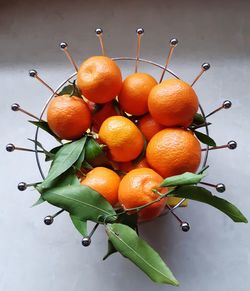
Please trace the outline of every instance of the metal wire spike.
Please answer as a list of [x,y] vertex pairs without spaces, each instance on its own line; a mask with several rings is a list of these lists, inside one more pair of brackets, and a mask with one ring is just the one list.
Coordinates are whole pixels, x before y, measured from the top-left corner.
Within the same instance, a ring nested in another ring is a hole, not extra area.
[[[209,150],[213,150],[227,148],[231,150],[233,150],[237,148],[237,142],[232,140],[227,143],[227,144],[219,146],[212,147],[208,148],[208,151]],[[201,149],[201,151],[207,151],[207,149],[207,148],[203,148],[205,149]]]
[[96,35],[99,39],[100,44],[102,52],[102,55],[105,55],[105,50],[104,46],[103,37],[102,39],[103,32],[102,28],[96,28],[95,31]]
[[63,209],[60,210],[53,215],[48,215],[44,218],[44,222],[46,225],[50,225],[54,222],[54,218],[60,214],[65,210]]
[[217,192],[221,193],[225,192],[226,188],[224,184],[222,183],[220,183],[216,185],[216,188]]
[[199,182],[200,184],[208,186],[215,188],[217,192],[222,193],[226,190],[226,188],[224,184],[223,183],[213,184],[205,182]]
[[19,191],[23,191],[27,189],[28,185],[28,184],[24,182],[20,182],[17,187]]
[[206,116],[206,118],[221,110],[222,109],[227,109],[231,108],[232,104],[232,102],[228,100],[225,100],[222,104],[221,106],[214,110]]
[[170,41],[170,48],[166,62],[165,66],[160,79],[159,83],[161,83],[163,79],[169,63],[173,52],[175,47],[177,46],[178,42],[179,41],[175,38],[172,38]]
[[14,144],[9,143],[9,144],[6,145],[6,151],[11,152],[12,152],[16,149],[15,148]]
[[137,73],[138,69],[139,60],[140,56],[141,38],[144,33],[144,29],[143,28],[139,28],[136,30],[137,36],[137,42],[136,57],[135,69],[135,73]]
[[29,152],[33,152],[44,153],[44,151],[40,150],[34,151],[36,150],[20,147],[18,147],[11,143],[10,143],[6,145],[6,151],[11,152],[13,152],[15,150],[25,151]]
[[183,232],[188,232],[190,230],[190,226],[188,222],[184,222],[184,220],[181,224],[181,228]]
[[209,70],[210,66],[210,64],[205,62],[205,63],[202,64],[200,73],[199,73],[192,83],[191,86],[192,87],[198,80],[205,71]]
[[11,105],[11,110],[15,112],[19,111],[22,112],[27,115],[35,119],[39,120],[39,118],[31,113],[27,111],[22,108],[21,107],[19,104],[15,103]]
[[85,247],[89,246],[91,243],[91,239],[88,235],[87,237],[83,237],[82,241],[82,245]]
[[49,215],[45,217],[44,220],[44,224],[46,225],[50,225],[54,222],[54,218],[50,215]]
[[176,219],[180,224],[181,228],[184,232],[187,232],[190,228],[189,224],[181,219],[181,217],[180,219],[173,210],[167,203],[166,206],[169,210],[170,212]]
[[40,78],[37,71],[33,69],[31,70],[29,70],[29,76],[34,78],[36,79],[46,87],[55,95],[57,95],[53,89],[51,89],[53,88],[49,86],[44,80]]
[[61,49],[62,50],[63,50],[66,56],[70,62],[73,66],[76,71],[77,72],[78,72],[78,68],[75,61],[73,59],[68,50],[68,44],[65,42],[61,42],[59,46]]

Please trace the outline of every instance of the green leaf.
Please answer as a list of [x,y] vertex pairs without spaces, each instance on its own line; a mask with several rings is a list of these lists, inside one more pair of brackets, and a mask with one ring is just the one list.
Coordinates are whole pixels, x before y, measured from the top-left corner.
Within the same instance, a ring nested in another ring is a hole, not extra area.
[[223,199],[216,196],[212,195],[212,193],[206,189],[202,187],[194,186],[182,186],[177,188],[176,188],[173,193],[172,193],[168,196],[175,197],[184,198],[201,202],[208,204],[216,208],[224,213],[228,216],[235,222],[242,222],[246,223],[248,222],[246,217],[242,214],[238,208],[226,200]]
[[93,169],[93,166],[88,163],[87,161],[83,161],[82,166],[82,167],[86,169],[91,170]]
[[216,144],[214,140],[209,136],[205,134],[198,131],[194,131],[196,130],[193,131],[197,138],[203,143],[210,146],[216,146]]
[[31,207],[37,206],[43,203],[44,201],[45,203],[45,201],[41,195],[38,200],[33,204],[32,205]]
[[198,113],[197,112],[194,116],[192,123],[193,126],[193,124],[197,125],[200,125],[205,123],[205,120],[202,114]]
[[74,226],[79,232],[82,236],[87,236],[87,221],[83,221],[79,219],[79,218],[72,215],[70,215],[71,220]]
[[179,186],[184,185],[190,185],[199,183],[205,176],[205,174],[196,174],[188,172],[185,172],[184,174],[173,176],[166,178],[160,185],[160,187],[162,187]]
[[101,148],[100,144],[97,143],[94,138],[90,137],[89,136],[86,142],[85,149],[85,160],[89,163],[90,163],[94,160],[101,154],[103,154],[102,148]]
[[74,167],[78,170],[80,170],[82,166],[83,160],[84,162],[85,154],[85,148],[83,147],[82,151],[76,162],[75,161]]
[[58,146],[53,148],[49,151],[49,155],[46,156],[45,161],[49,161],[54,159],[56,153],[60,150],[63,145]]
[[120,214],[118,216],[117,222],[123,224],[124,224],[130,227],[135,230],[137,229],[137,226],[138,216],[135,212],[135,214],[131,214],[124,213]]
[[85,136],[80,139],[76,141],[69,143],[63,145],[57,152],[53,161],[47,177],[46,178],[40,186],[43,187],[47,187],[46,185],[50,183],[56,178],[69,169],[77,160],[82,152],[84,145],[86,141],[86,136]]
[[106,230],[109,238],[115,248],[125,257],[132,261],[136,265],[155,282],[160,283],[164,283],[173,285],[178,286],[178,282],[175,278],[170,270],[163,261],[157,252],[150,247],[145,241],[138,237],[135,231],[131,228],[125,225],[117,223],[112,224],[108,224]]
[[83,221],[89,220],[97,222],[105,221],[106,222],[112,222],[116,220],[116,214],[114,210],[107,200],[104,199],[99,193],[88,187],[83,185],[74,185],[70,186],[67,186],[51,188],[43,192],[43,199],[54,205],[63,209],[67,211],[72,215],[78,218]]
[[44,183],[36,185],[36,189],[42,194],[42,193],[50,188],[60,187],[74,185],[80,185],[80,183],[74,171],[75,170],[71,168],[69,169],[58,177],[51,181],[43,184]]
[[79,97],[81,97],[81,94],[79,89],[76,85],[74,80],[72,84],[67,85],[57,94],[60,95],[69,95]]
[[43,150],[43,151],[46,156],[45,161],[52,159],[53,155],[53,154],[46,150],[40,142],[29,138],[27,139],[33,142],[33,143],[37,145],[37,147],[38,147]]
[[111,241],[108,239],[108,249],[106,254],[103,258],[103,260],[105,260],[111,255],[117,252],[117,251]]
[[33,121],[29,120],[29,122],[38,127],[39,127],[54,137],[57,141],[61,142],[61,141],[53,132],[49,127],[48,123],[45,121]]

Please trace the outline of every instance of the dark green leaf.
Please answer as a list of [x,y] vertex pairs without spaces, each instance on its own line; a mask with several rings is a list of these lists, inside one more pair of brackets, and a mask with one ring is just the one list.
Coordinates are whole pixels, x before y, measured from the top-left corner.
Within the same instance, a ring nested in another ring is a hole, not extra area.
[[135,214],[131,214],[123,213],[119,215],[118,216],[117,222],[120,223],[127,225],[133,229],[136,230],[137,228],[137,223],[138,217],[136,213]]
[[49,161],[54,159],[56,153],[60,150],[63,145],[61,145],[56,147],[55,147],[49,151],[49,155],[47,155],[45,161]]
[[29,120],[29,122],[38,127],[39,127],[54,137],[57,141],[61,142],[60,140],[53,132],[49,127],[47,122],[45,121],[33,121]]
[[224,213],[232,219],[233,221],[238,222],[242,222],[246,223],[248,222],[246,217],[242,214],[238,208],[226,200],[223,199],[216,196],[212,195],[212,193],[206,189],[202,187],[194,186],[182,186],[175,189],[174,192],[169,195],[170,196],[189,199],[205,203],[210,205],[216,208]]
[[108,257],[114,253],[118,252],[117,251],[110,240],[108,238],[108,249],[106,254],[103,258],[103,260],[107,259]]
[[135,231],[131,228],[125,225],[117,223],[112,224],[108,224],[106,229],[109,238],[116,250],[118,250],[123,256],[127,258],[140,268],[146,274],[155,282],[160,283],[164,283],[173,285],[178,286],[178,282],[170,270],[163,261],[157,252],[150,247],[145,241],[138,237]]
[[85,148],[83,148],[81,153],[74,165],[74,167],[78,170],[80,170],[82,166],[83,160],[84,162],[85,154]]
[[82,236],[87,236],[87,221],[83,221],[79,219],[79,218],[72,215],[70,215],[71,220],[74,226],[79,232]]
[[101,148],[100,144],[97,143],[94,138],[90,137],[89,136],[86,142],[85,149],[85,160],[89,163],[90,163],[94,160],[101,154],[103,154],[102,148]]
[[196,174],[188,172],[185,173],[180,175],[178,175],[166,178],[160,185],[160,187],[181,186],[182,185],[190,185],[199,183],[205,176],[205,174]]
[[63,145],[56,154],[51,166],[48,175],[41,185],[41,187],[47,187],[46,185],[50,183],[56,178],[69,169],[77,160],[82,152],[86,140],[86,136],[85,136],[80,139],[76,141],[69,143]]
[[193,120],[192,124],[199,125],[205,123],[205,120],[202,114],[198,113],[196,113],[193,119]]
[[42,196],[39,197],[39,198],[31,207],[37,206],[43,203],[44,202],[46,201],[42,198]]
[[53,154],[46,150],[43,146],[39,141],[34,141],[36,140],[30,139],[29,138],[27,139],[33,142],[33,143],[37,145],[37,147],[38,147],[43,150],[43,151],[46,156],[45,161],[52,159],[53,155]]
[[66,210],[72,215],[78,218],[83,221],[89,220],[97,222],[105,221],[108,222],[112,222],[116,220],[116,214],[114,210],[110,204],[99,193],[88,187],[83,185],[74,185],[72,186],[65,186],[61,187],[51,188],[43,192],[43,199],[56,206]]
[[210,146],[216,146],[216,144],[214,140],[209,136],[205,134],[198,131],[194,131],[196,130],[193,131],[197,138],[203,143]]
[[91,170],[93,169],[93,166],[88,163],[87,161],[83,161],[82,166],[82,167],[86,169]]
[[73,83],[65,86],[58,94],[59,95],[69,95],[74,96],[81,97],[81,94],[79,89],[76,85],[74,80]]

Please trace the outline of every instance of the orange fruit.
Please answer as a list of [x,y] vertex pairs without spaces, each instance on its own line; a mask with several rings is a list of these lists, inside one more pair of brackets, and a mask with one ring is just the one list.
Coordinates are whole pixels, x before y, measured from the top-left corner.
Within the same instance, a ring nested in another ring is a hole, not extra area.
[[119,93],[121,89],[122,83],[122,77],[121,72],[119,68],[115,62],[111,59],[105,56],[93,56],[88,59],[82,63],[77,74],[77,84],[83,95],[88,99],[93,102],[98,103],[105,103],[115,98]]
[[148,142],[157,132],[158,132],[165,128],[164,126],[160,124],[156,121],[153,118],[150,114],[148,114],[146,115],[140,119],[137,125],[145,137]]
[[113,171],[107,168],[103,167],[97,167],[87,173],[86,177],[85,177],[81,180],[81,184],[89,187],[98,192],[113,206],[118,202],[118,190],[120,182],[120,177]]
[[148,97],[151,90],[158,82],[150,75],[145,73],[135,73],[130,75],[124,80],[119,96],[119,102],[123,110],[128,113],[134,115],[140,115],[145,114],[148,110]]
[[99,133],[99,137],[102,142],[107,145],[111,156],[111,160],[118,162],[125,162],[133,160],[139,156],[143,149],[144,145],[144,141],[143,136],[140,131],[134,123],[127,118],[122,116],[114,116],[106,119],[102,124]]
[[[157,189],[159,185],[163,180],[161,176],[151,169],[147,168],[141,168],[139,169],[135,169],[131,171],[123,177],[120,183],[118,193],[118,198],[120,203],[125,210],[141,206],[151,202],[159,198],[158,194],[152,191],[155,187]],[[154,218],[160,215],[165,206],[166,198],[165,198],[144,208],[138,212],[138,215],[141,220],[149,220]],[[166,192],[166,188],[160,191]]]
[[201,158],[201,149],[199,141],[195,137],[191,131],[180,128],[167,128],[155,134],[148,144],[146,151],[146,157],[149,164],[155,171],[165,178],[170,176],[177,175],[181,174],[185,172],[195,172],[199,166]]
[[149,163],[148,165],[147,161],[146,158],[142,159],[139,163],[135,164],[132,162],[131,161],[127,162],[120,162],[118,166],[120,168],[118,169],[124,172],[127,173],[132,170],[134,169],[141,168],[147,168],[149,167]]
[[98,109],[92,114],[92,122],[93,130],[96,132],[98,132],[102,124],[108,117],[115,116],[119,115],[115,108],[115,106],[112,101],[109,102],[98,106],[102,106],[100,108],[96,108]]
[[57,96],[51,100],[48,106],[47,113],[47,118],[48,124],[51,130],[61,139],[72,140],[80,138],[86,131],[90,127],[91,119],[91,115],[88,107],[85,101],[81,98],[75,96],[65,95],[60,95],[62,96]]
[[188,127],[192,122],[194,116],[198,109],[198,98],[195,92],[191,86],[185,82],[181,80],[175,79],[170,79],[164,81],[156,86],[152,89],[149,95],[148,102],[149,111],[153,118],[159,123],[166,126],[171,127],[181,126],[182,127]]

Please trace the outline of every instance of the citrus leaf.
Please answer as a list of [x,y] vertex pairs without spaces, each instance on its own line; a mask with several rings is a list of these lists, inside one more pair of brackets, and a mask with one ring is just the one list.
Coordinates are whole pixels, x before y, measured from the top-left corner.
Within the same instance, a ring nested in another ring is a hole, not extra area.
[[89,163],[90,163],[95,159],[101,154],[103,153],[101,146],[96,142],[94,138],[90,137],[89,137],[86,142],[85,149],[86,153],[85,154],[85,160]]
[[79,219],[79,218],[72,215],[70,215],[71,220],[74,226],[82,236],[87,236],[87,221],[83,221]]
[[206,189],[202,187],[194,186],[182,186],[177,188],[176,188],[173,193],[172,192],[169,196],[173,197],[177,197],[184,198],[201,202],[208,204],[216,208],[224,213],[228,216],[235,222],[242,222],[246,223],[248,222],[246,217],[242,214],[238,208],[226,200],[213,195],[212,194],[211,192]]
[[76,85],[74,80],[73,83],[65,86],[58,94],[59,95],[69,95],[79,97],[81,97],[81,94],[79,89]]
[[128,226],[117,223],[112,224],[108,224],[106,230],[109,238],[116,250],[120,252],[123,256],[127,258],[140,268],[146,274],[155,282],[162,283],[170,284],[176,286],[179,284],[175,278],[170,270],[163,261],[157,252],[150,247],[145,241],[138,237],[138,236],[134,230]]
[[86,141],[86,136],[85,136],[80,139],[76,141],[69,143],[63,145],[57,152],[53,161],[47,177],[46,178],[40,186],[41,187],[47,187],[46,185],[50,183],[56,178],[69,169],[77,160],[82,152],[84,145]]
[[106,254],[103,258],[103,260],[105,260],[111,255],[117,252],[117,251],[111,241],[108,239],[108,249]]
[[38,184],[35,188],[42,194],[42,193],[50,188],[60,187],[64,186],[75,185],[80,185],[80,183],[75,173],[74,169],[71,168],[69,169],[58,177],[51,181],[50,182]]
[[50,188],[42,192],[43,199],[54,205],[63,209],[67,211],[72,215],[83,221],[89,220],[97,222],[105,221],[108,222],[112,222],[116,220],[116,214],[114,210],[107,200],[104,199],[99,193],[92,189],[86,186],[82,185],[72,185],[60,187]]
[[197,112],[194,116],[192,123],[192,125],[195,124],[195,125],[199,125],[205,123],[205,120],[202,114],[198,113]]
[[118,216],[117,222],[123,224],[124,224],[130,227],[135,230],[137,229],[137,226],[138,216],[135,212],[135,214],[131,214],[124,213],[120,214]]
[[34,207],[39,205],[43,203],[44,201],[45,203],[45,201],[41,195],[38,200],[33,204],[32,205],[31,207]]
[[85,157],[85,148],[83,147],[82,151],[76,162],[74,163],[74,167],[78,170],[80,170]]
[[49,155],[46,156],[45,161],[49,161],[54,159],[56,153],[60,150],[63,145],[58,146],[53,148],[49,151]]
[[48,123],[45,121],[35,121],[29,120],[29,122],[38,127],[39,127],[54,137],[57,141],[61,142],[61,141],[53,132],[49,127]]
[[193,131],[197,138],[203,143],[210,146],[216,146],[216,144],[214,140],[209,136],[205,134],[195,130]]
[[87,161],[83,161],[82,166],[82,167],[86,169],[91,170],[93,169],[93,166],[88,163]]
[[188,172],[185,172],[184,174],[173,176],[167,178],[163,180],[163,181],[160,185],[160,187],[181,186],[182,185],[190,185],[199,183],[205,176],[205,174],[196,174]]
[[49,159],[52,159],[53,155],[54,154],[52,154],[44,148],[42,144],[38,141],[28,138],[28,140],[32,141],[33,143],[37,145],[37,147],[41,148],[46,156],[45,161]]

